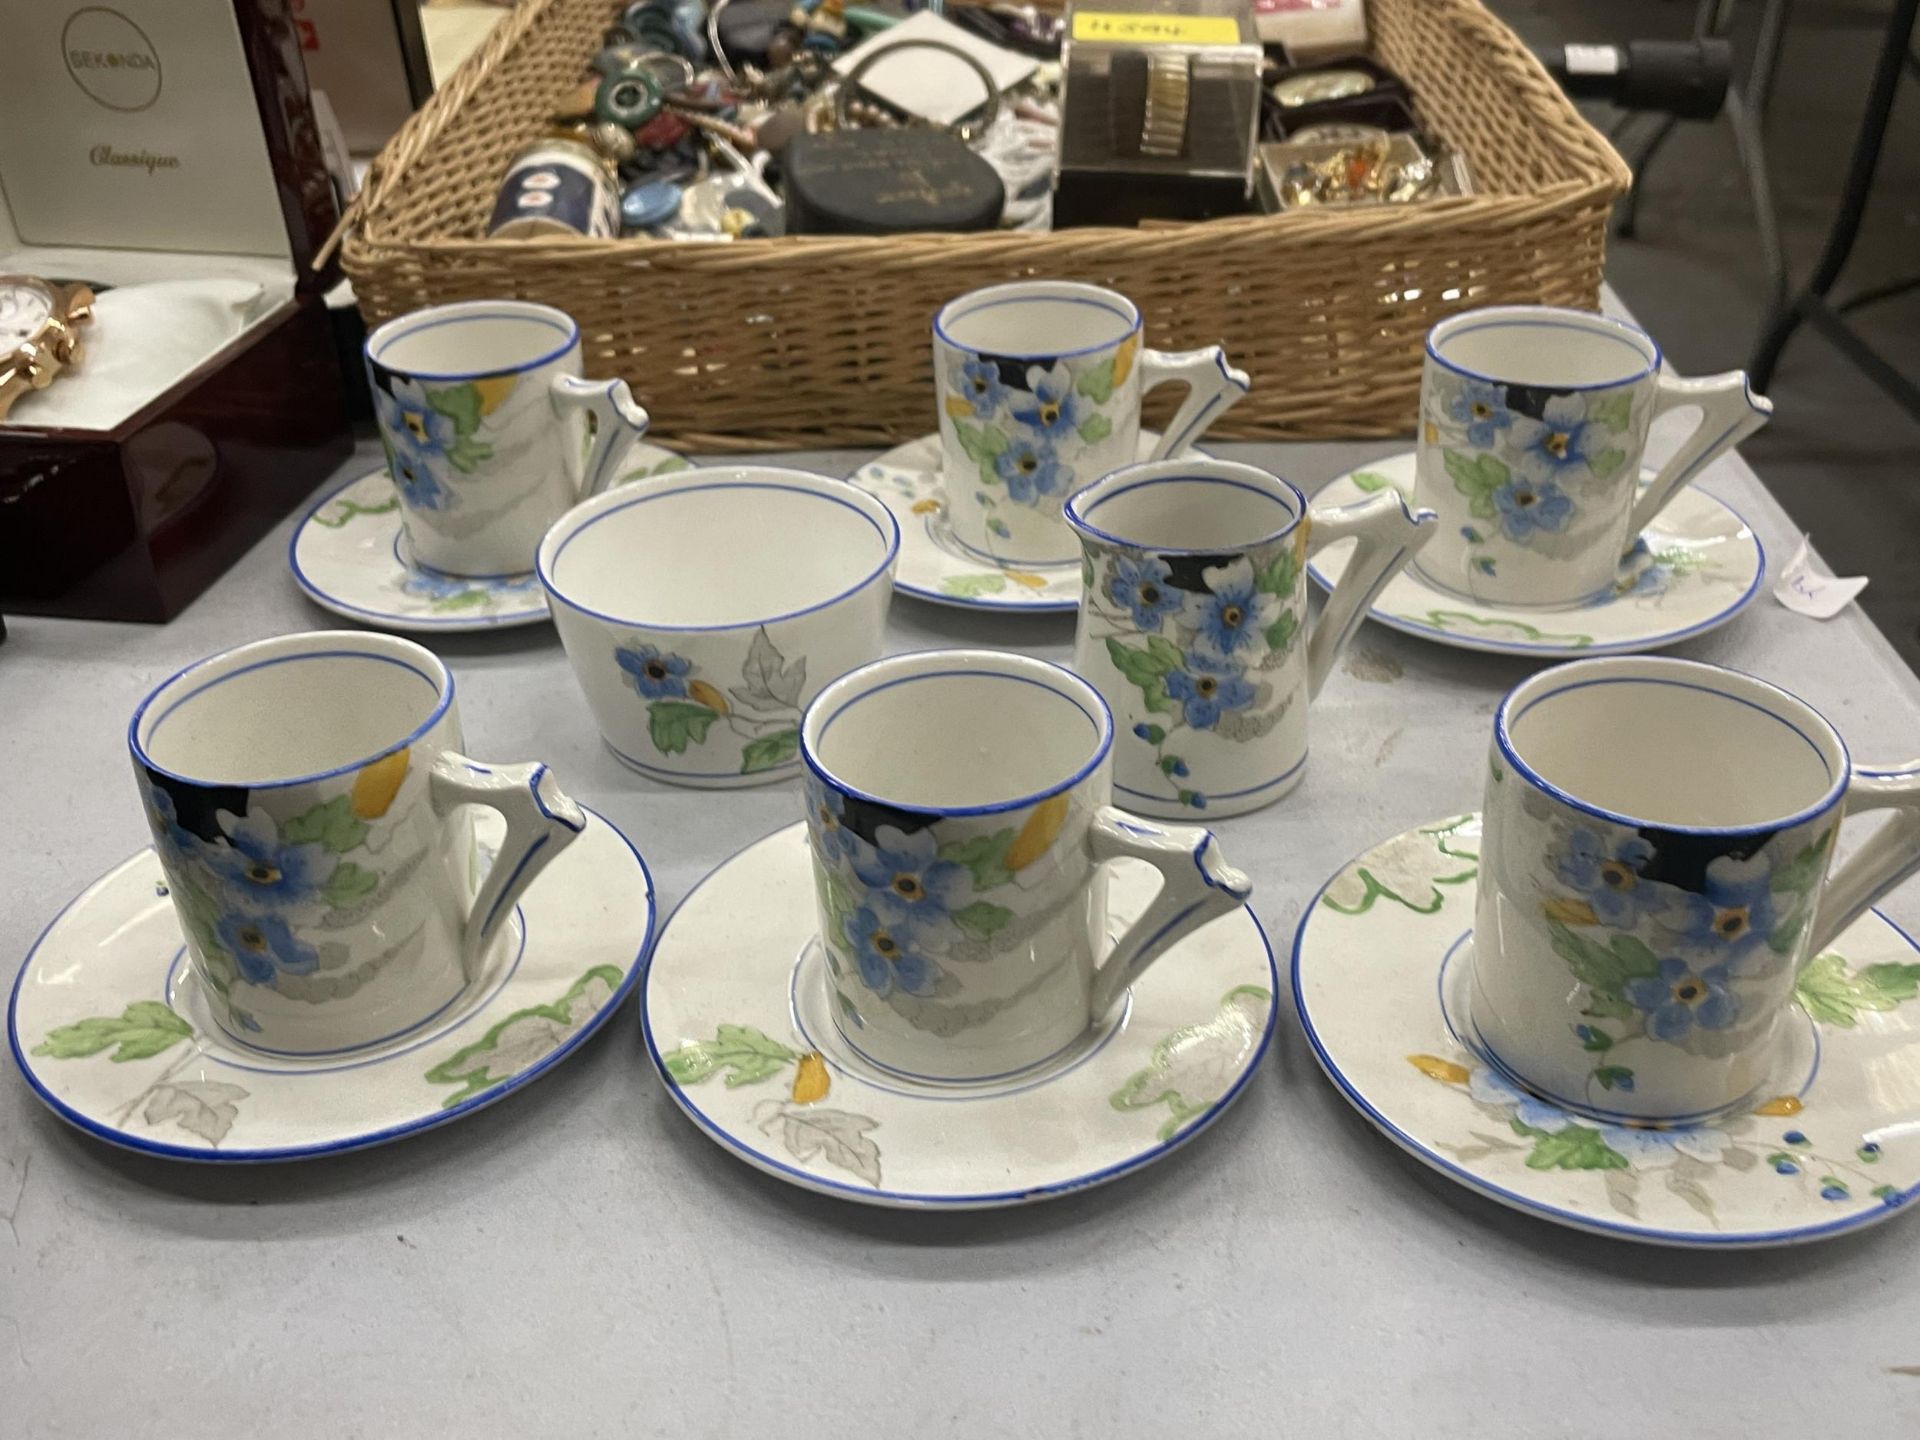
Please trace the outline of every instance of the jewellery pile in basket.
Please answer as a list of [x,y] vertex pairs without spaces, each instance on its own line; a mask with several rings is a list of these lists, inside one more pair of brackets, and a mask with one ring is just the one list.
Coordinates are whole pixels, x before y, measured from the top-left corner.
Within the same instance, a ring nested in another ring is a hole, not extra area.
[[[637,0],[610,28],[580,81],[554,108],[549,129],[511,164],[488,233],[499,236],[638,234],[677,240],[723,240],[847,226],[790,226],[783,163],[797,138],[852,131],[920,131],[937,166],[944,155],[934,144],[964,147],[989,184],[983,226],[1044,223],[1058,117],[1060,16],[1013,4],[953,6],[942,15],[914,0],[856,4],[829,0]],[[945,66],[939,77],[965,76],[959,116],[929,115],[897,101],[916,53]],[[872,90],[866,83],[884,59],[895,83]],[[867,43],[900,28],[883,46]]]

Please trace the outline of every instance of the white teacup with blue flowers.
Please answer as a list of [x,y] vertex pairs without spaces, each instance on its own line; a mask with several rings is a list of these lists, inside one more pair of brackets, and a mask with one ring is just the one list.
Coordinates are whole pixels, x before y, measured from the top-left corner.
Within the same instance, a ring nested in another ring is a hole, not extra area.
[[[1347,507],[1313,507],[1292,483],[1252,465],[1193,459],[1126,466],[1072,495],[1064,511],[1084,550],[1084,580],[1074,664],[1100,691],[1117,719],[1115,787],[1126,804],[1152,816],[1238,815],[1281,799],[1302,780],[1308,751],[1308,706],[1376,595],[1433,536],[1434,515],[1413,511],[1392,489]],[[1307,556],[1327,543],[1358,537],[1357,550],[1309,633],[1304,572]]]
[[[557,788],[545,764],[485,765],[465,758],[452,674],[431,652],[404,639],[358,631],[320,631],[264,639],[202,660],[164,681],[134,711],[128,738],[142,803],[195,976],[214,1023],[237,1043],[283,1055],[320,1056],[396,1040],[455,1004],[509,931],[518,897],[585,827],[585,814]],[[471,812],[474,805],[496,809],[506,821],[505,842],[489,866],[478,851]]]
[[[822,691],[807,710],[801,731],[808,827],[826,975],[840,1039],[867,1063],[900,1078],[930,1083],[1000,1080],[1070,1059],[1089,1027],[1112,1013],[1136,977],[1192,931],[1246,903],[1251,883],[1225,861],[1214,833],[1197,827],[1156,825],[1110,805],[1113,720],[1096,690],[1060,666],[1008,652],[949,649],[895,655],[853,670]],[[1125,857],[1147,861],[1163,876],[1158,894],[1116,940],[1108,936],[1106,862]]]
[[[1623,555],[1683,486],[1696,479],[1709,462],[1760,428],[1772,414],[1771,402],[1752,393],[1744,371],[1691,380],[1662,373],[1660,349],[1646,333],[1626,323],[1588,312],[1544,306],[1502,306],[1470,311],[1435,324],[1426,338],[1415,498],[1442,518],[1438,534],[1413,565],[1422,578],[1444,589],[1497,605],[1553,607],[1580,605],[1610,591]],[[1638,483],[1650,423],[1666,411],[1692,408],[1701,412],[1696,427],[1645,489]]]
[[[1602,658],[1558,666],[1519,684],[1498,708],[1487,782],[1471,969],[1470,1044],[1490,1063],[1553,1104],[1610,1121],[1685,1124],[1805,1086],[1808,1073],[1779,1074],[1790,1026],[1808,1023],[1791,1008],[1798,973],[1877,898],[1920,868],[1920,761],[1882,770],[1854,767],[1834,727],[1804,702],[1762,680],[1707,664],[1663,658]],[[1899,812],[1829,871],[1843,814],[1872,809]]]
[[604,489],[650,422],[623,381],[585,381],[580,331],[571,317],[552,307],[522,301],[484,300],[427,307],[390,320],[373,331],[365,343],[365,361],[382,444],[401,507],[411,560],[418,567],[463,577],[501,578],[532,571],[535,551],[548,526],[578,500]]
[[955,541],[989,563],[1025,565],[1070,564],[1076,557],[1073,539],[1062,519],[1063,502],[1072,491],[1138,459],[1141,402],[1148,391],[1174,380],[1188,385],[1188,394],[1148,459],[1179,455],[1250,388],[1248,375],[1232,367],[1218,344],[1180,353],[1142,349],[1142,318],[1134,303],[1110,289],[1063,281],[1031,281],[992,286],[965,294],[944,307],[933,321],[934,368],[948,521]]

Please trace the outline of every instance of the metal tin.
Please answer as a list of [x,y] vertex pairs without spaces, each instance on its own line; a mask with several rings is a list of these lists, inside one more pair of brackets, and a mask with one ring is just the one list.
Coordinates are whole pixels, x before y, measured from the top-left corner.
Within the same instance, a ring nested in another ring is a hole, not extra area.
[[1335,100],[1368,93],[1375,88],[1375,79],[1364,71],[1356,69],[1329,69],[1299,73],[1284,77],[1271,86],[1272,97],[1283,107],[1292,108]]
[[548,137],[534,143],[515,158],[505,176],[486,231],[490,237],[507,238],[570,234],[610,239],[619,229],[619,197],[615,168],[590,145],[570,138]]

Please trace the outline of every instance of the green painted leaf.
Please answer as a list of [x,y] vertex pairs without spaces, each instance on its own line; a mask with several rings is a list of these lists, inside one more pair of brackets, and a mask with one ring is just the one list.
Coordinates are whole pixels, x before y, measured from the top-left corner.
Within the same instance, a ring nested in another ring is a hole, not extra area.
[[956,437],[969,457],[977,462],[990,462],[1004,451],[1009,443],[1005,434],[995,427],[968,424],[957,420],[954,425]]
[[1114,387],[1113,372],[1114,367],[1113,358],[1109,358],[1081,373],[1074,386],[1078,393],[1092,400],[1097,404],[1104,404],[1111,396]]
[[951,918],[962,930],[978,939],[988,939],[1012,921],[1014,915],[1011,910],[984,900],[979,900],[959,910],[952,912]]
[[1633,1079],[1633,1072],[1629,1067],[1615,1066],[1602,1066],[1593,1071],[1593,1078],[1607,1091],[1630,1083]]
[[1535,1144],[1525,1163],[1528,1168],[1539,1170],[1608,1170],[1629,1168],[1627,1159],[1607,1145],[1600,1131],[1571,1123],[1563,1130],[1551,1133],[1534,1130]]
[[1496,509],[1490,495],[1486,493],[1476,493],[1469,504],[1469,513],[1477,518],[1490,520],[1496,517]]
[[555,1001],[521,1008],[500,1019],[483,1034],[428,1070],[424,1078],[431,1084],[454,1084],[462,1087],[442,1100],[443,1109],[457,1106],[470,1097],[504,1082],[542,1061],[579,1031],[608,1001],[625,978],[621,969],[612,965],[598,965],[586,971]]
[[1377,472],[1367,471],[1354,471],[1349,477],[1356,487],[1367,493],[1374,493],[1389,487],[1392,483],[1388,477]]
[[1170,777],[1185,763],[1182,757],[1171,755],[1165,755],[1160,758],[1158,764],[1163,773]]
[[1291,545],[1288,545],[1271,561],[1257,572],[1255,582],[1256,590],[1284,598],[1291,595],[1298,581],[1299,569]]
[[942,593],[962,598],[970,598],[1001,593],[1005,588],[1007,581],[1004,575],[992,573],[981,573],[944,577],[940,586]]
[[1284,654],[1291,646],[1299,631],[1299,619],[1292,611],[1285,611],[1265,630],[1265,638],[1270,650]]
[[1161,668],[1163,674],[1184,666],[1185,658],[1178,646],[1160,635],[1148,635],[1146,639],[1148,652]]
[[[1148,648],[1130,648],[1117,637],[1109,636],[1106,641],[1109,656],[1116,669],[1133,685],[1144,687],[1150,682],[1158,682],[1181,662],[1178,650],[1159,637],[1148,637]],[[1155,641],[1166,650],[1171,650],[1173,658],[1170,662],[1163,651],[1157,653],[1152,647]]]
[[1584,938],[1559,921],[1548,921],[1554,951],[1564,959],[1575,976],[1590,989],[1596,1009],[1601,1002],[1617,1002],[1627,980],[1658,973],[1658,962],[1652,951],[1631,936],[1614,935],[1612,948],[1604,948]]
[[1614,447],[1588,460],[1589,468],[1595,476],[1603,480],[1612,478],[1620,469],[1627,457],[1626,451]]
[[1088,444],[1094,444],[1107,438],[1112,432],[1112,422],[1103,414],[1096,412],[1078,427],[1078,433],[1081,440]]
[[1818,956],[1803,969],[1796,985],[1796,996],[1814,1021],[1842,1028],[1854,1028],[1859,1011],[1888,1012],[1920,991],[1920,966],[1890,963],[1876,964],[1858,972],[1849,971],[1842,956],[1831,951]]
[[356,848],[364,842],[368,832],[368,825],[353,813],[351,795],[341,794],[280,825],[280,838],[284,843],[297,844],[316,843],[337,855]]
[[1621,966],[1623,976],[1628,979],[1657,976],[1659,972],[1659,960],[1655,953],[1644,943],[1630,934],[1614,934],[1610,946],[1611,952]]
[[1883,1184],[1876,1187],[1870,1192],[1873,1197],[1879,1199],[1888,1204],[1898,1203],[1898,1192],[1892,1184]]
[[1581,1012],[1589,1017],[1622,1020],[1631,1020],[1636,1013],[1631,1004],[1618,995],[1590,991],[1587,1007]]
[[1180,709],[1167,693],[1164,680],[1159,678],[1155,678],[1140,687],[1144,707],[1151,713],[1174,714]]
[[965,866],[973,875],[976,889],[985,890],[1007,883],[1012,877],[1005,864],[1005,857],[1015,838],[1015,831],[1010,827],[995,832],[945,844],[937,852],[938,858]]
[[719,718],[718,712],[706,706],[684,700],[657,700],[648,704],[650,737],[657,751],[668,755],[684,753],[690,743],[704,743],[707,733],[713,722]]
[[426,402],[431,409],[453,420],[457,436],[462,437],[470,436],[478,429],[481,416],[481,398],[477,387],[472,382],[438,389],[430,389],[425,392]]
[[1790,860],[1776,868],[1771,878],[1770,887],[1773,892],[1806,892],[1817,883],[1822,873],[1832,832],[1830,827]]
[[[1443,450],[1443,463],[1459,492],[1470,497],[1486,498],[1491,507],[1490,493],[1507,482],[1511,473],[1505,464],[1490,454],[1468,455],[1454,450]],[[1477,506],[1472,513],[1481,514]]]
[[1614,1040],[1607,1032],[1588,1026],[1576,1027],[1576,1036],[1581,1039],[1583,1049],[1591,1053],[1602,1053],[1612,1048]]
[[729,1089],[764,1080],[799,1058],[798,1053],[751,1026],[719,1024],[714,1040],[690,1042],[662,1056],[662,1061],[673,1080],[682,1085],[698,1083],[720,1070],[727,1070],[724,1083]]
[[750,774],[774,768],[792,761],[798,754],[799,738],[797,729],[781,731],[755,739],[743,748],[741,774]]
[[1610,429],[1617,432],[1628,428],[1631,415],[1631,395],[1623,389],[1591,405],[1587,413],[1587,419],[1606,425]]
[[335,908],[345,908],[364,900],[378,888],[380,878],[378,874],[363,868],[350,861],[342,861],[335,868],[322,891],[322,896],[329,905]]
[[1149,744],[1157,746],[1165,740],[1166,732],[1164,728],[1155,724],[1147,723],[1140,727],[1141,733],[1141,738]]
[[1774,927],[1767,937],[1767,945],[1777,954],[1786,955],[1792,952],[1811,914],[1811,907],[1803,897],[1791,913]]
[[190,1024],[162,1001],[141,1001],[127,1005],[119,1017],[93,1017],[53,1029],[32,1053],[61,1059],[91,1056],[110,1047],[117,1047],[109,1058],[116,1063],[148,1058],[159,1054],[193,1034]]
[[490,597],[483,589],[470,588],[434,600],[429,608],[436,613],[478,608],[487,606]]
[[449,462],[462,473],[471,473],[481,463],[491,458],[493,452],[491,445],[468,438],[461,437],[447,451]]

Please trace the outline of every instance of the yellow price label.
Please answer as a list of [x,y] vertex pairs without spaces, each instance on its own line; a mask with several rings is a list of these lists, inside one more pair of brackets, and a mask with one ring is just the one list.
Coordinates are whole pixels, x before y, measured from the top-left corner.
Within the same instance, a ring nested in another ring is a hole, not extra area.
[[1240,43],[1240,36],[1237,21],[1231,16],[1195,16],[1164,14],[1130,14],[1075,11],[1072,22],[1072,39],[1106,43],[1220,45]]

